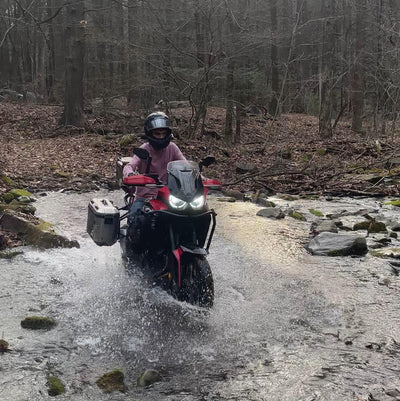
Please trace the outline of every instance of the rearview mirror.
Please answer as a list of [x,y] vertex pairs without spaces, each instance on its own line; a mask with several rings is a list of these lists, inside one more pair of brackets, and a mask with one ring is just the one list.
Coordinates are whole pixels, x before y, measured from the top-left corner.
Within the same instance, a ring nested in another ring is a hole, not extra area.
[[147,160],[149,157],[149,153],[146,149],[140,148],[134,148],[133,151],[133,153],[141,159],[143,160]]
[[215,162],[215,157],[211,156],[206,156],[205,158],[201,160],[200,164],[201,166],[205,166],[207,167]]

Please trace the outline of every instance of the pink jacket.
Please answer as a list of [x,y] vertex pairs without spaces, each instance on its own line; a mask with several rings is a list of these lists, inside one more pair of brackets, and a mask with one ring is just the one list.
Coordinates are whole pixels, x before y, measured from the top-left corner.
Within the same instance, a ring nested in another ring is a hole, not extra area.
[[[150,154],[152,160],[149,173],[152,174],[158,174],[159,180],[166,183],[167,177],[167,165],[170,161],[181,160],[186,160],[179,148],[175,143],[171,142],[165,149],[155,149],[147,142],[139,147],[146,149]],[[124,177],[126,177],[131,173],[142,174],[146,173],[147,161],[139,159],[135,154],[132,158],[131,162],[124,167],[123,172]],[[135,196],[138,198],[153,198],[157,193],[157,189],[151,189],[137,186]]]

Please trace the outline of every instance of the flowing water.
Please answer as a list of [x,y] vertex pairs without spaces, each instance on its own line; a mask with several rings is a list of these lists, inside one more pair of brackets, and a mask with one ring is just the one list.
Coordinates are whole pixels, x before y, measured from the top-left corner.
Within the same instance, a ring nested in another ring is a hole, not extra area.
[[[400,400],[400,346],[399,281],[385,261],[367,256],[360,258],[325,258],[307,255],[303,247],[310,224],[287,218],[275,221],[254,216],[259,207],[249,203],[221,203],[212,198],[211,203],[217,212],[218,226],[208,259],[213,271],[215,284],[215,306],[208,311],[179,302],[151,284],[137,266],[126,267],[121,260],[119,246],[97,247],[85,232],[88,201],[93,197],[107,196],[120,204],[121,192],[86,194],[52,193],[36,202],[38,216],[53,223],[61,233],[80,242],[81,249],[57,249],[45,251],[28,248],[12,261],[0,260],[0,334],[10,345],[11,352],[0,354],[0,401],[31,401],[52,399],[47,393],[46,382],[49,375],[58,376],[66,385],[66,393],[58,399],[99,401],[108,400],[280,400]],[[125,372],[126,393],[104,394],[95,383],[100,376],[117,367]],[[34,315],[54,317],[59,324],[51,331],[32,331],[21,328],[20,323],[25,317]],[[361,208],[357,201],[341,200],[336,202],[298,201],[297,206],[303,208],[347,209]],[[161,372],[162,381],[144,389],[136,386],[136,378],[148,367]],[[363,206],[374,206],[374,200],[362,200]],[[391,218],[398,218],[392,210]]]

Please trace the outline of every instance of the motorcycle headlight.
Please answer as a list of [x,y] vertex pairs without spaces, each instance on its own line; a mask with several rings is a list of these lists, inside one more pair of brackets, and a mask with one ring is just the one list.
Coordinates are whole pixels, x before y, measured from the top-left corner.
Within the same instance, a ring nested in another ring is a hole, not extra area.
[[176,209],[183,209],[187,206],[187,202],[184,201],[172,195],[169,195],[169,202],[170,206]]
[[194,209],[199,209],[203,207],[205,202],[205,197],[202,195],[196,198],[191,202],[190,201],[190,206]]

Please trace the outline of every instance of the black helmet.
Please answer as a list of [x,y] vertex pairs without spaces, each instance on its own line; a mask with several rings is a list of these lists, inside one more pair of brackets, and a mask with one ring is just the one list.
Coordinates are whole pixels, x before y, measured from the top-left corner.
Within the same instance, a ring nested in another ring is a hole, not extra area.
[[[168,146],[172,137],[171,123],[168,117],[165,113],[161,112],[154,112],[147,116],[145,121],[144,128],[145,135],[149,142],[154,148],[158,149],[162,149]],[[163,129],[167,130],[167,135],[162,139],[157,139],[152,136],[152,131],[156,129]]]

